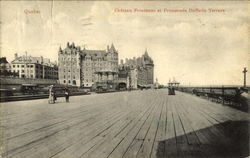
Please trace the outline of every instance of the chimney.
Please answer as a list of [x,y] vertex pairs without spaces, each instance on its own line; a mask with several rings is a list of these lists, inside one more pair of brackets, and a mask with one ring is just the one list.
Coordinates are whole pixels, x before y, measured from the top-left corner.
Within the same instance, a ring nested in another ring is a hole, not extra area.
[[107,51],[109,51],[109,45],[107,45]]
[[120,65],[121,63],[123,66],[124,62],[123,64],[123,59],[121,59],[120,61]]
[[43,64],[43,56],[39,57],[41,58],[41,64]]
[[15,55],[15,59],[17,59],[18,58],[18,54],[17,53],[13,54]]
[[128,58],[126,58],[125,61],[126,64],[128,64]]
[[29,60],[27,58],[27,51],[25,51],[25,61]]

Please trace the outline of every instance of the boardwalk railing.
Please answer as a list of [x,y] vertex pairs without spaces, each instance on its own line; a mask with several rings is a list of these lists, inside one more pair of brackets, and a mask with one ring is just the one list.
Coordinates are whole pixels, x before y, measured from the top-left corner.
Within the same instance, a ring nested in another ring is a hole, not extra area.
[[207,98],[212,100],[213,101],[219,102],[223,104],[238,105],[240,104],[240,99],[241,95],[243,92],[247,92],[249,91],[249,87],[245,87],[229,86],[218,86],[214,87],[210,86],[212,87],[178,87],[177,91],[178,90],[184,92],[190,93],[194,95]]
[[[35,95],[26,95],[14,96],[10,96],[0,97],[0,102],[16,101],[25,100],[41,99],[48,98],[49,94],[37,94]],[[82,95],[88,95],[91,93],[83,92],[74,92],[70,94],[71,96]],[[57,97],[64,97],[64,93],[59,93],[58,92]]]

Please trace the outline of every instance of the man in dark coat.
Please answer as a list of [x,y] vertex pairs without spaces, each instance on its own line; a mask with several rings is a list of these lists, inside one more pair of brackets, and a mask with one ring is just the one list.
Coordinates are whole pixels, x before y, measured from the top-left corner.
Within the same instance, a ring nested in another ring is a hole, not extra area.
[[66,102],[69,102],[69,92],[67,88],[65,88],[65,96]]

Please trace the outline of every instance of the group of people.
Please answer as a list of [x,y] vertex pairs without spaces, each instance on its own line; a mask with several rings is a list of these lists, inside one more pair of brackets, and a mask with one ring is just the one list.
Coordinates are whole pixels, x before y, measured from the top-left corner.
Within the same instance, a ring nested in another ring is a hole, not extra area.
[[[55,102],[57,99],[56,93],[55,89],[53,85],[52,84],[49,88],[49,98],[48,103],[51,104],[55,103]],[[64,90],[64,94],[66,102],[69,102],[69,91],[66,87]]]
[[168,87],[168,95],[175,95],[175,88],[173,87]]

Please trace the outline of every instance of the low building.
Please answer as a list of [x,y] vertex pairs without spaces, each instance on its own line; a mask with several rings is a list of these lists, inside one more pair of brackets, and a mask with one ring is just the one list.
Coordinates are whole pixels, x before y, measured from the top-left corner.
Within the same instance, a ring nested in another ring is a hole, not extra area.
[[18,73],[19,78],[24,78],[43,79],[58,79],[58,67],[56,63],[57,62],[51,62],[50,59],[41,57],[34,57],[25,55],[21,56],[18,56],[17,52],[15,55],[15,59],[11,62],[11,71],[14,73]]

